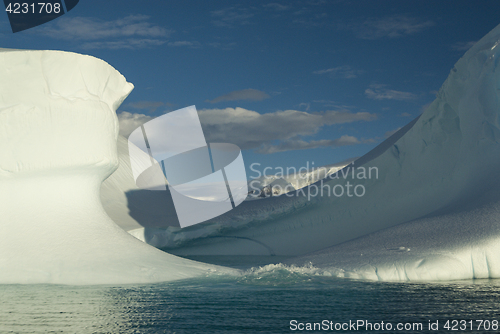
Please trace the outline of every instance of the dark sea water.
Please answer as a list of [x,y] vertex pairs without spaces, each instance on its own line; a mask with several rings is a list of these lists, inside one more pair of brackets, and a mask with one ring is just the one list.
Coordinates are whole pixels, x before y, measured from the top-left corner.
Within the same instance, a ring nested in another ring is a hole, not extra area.
[[[500,316],[500,280],[483,280],[418,284],[412,283],[388,283],[361,281],[325,276],[310,268],[293,268],[280,265],[272,265],[262,268],[252,268],[239,277],[214,276],[160,284],[113,286],[14,285],[0,285],[0,333],[296,333],[325,332],[348,333],[498,333]],[[371,323],[371,330],[365,326],[352,327],[359,320]],[[316,323],[316,331],[298,330],[309,323],[312,327]],[[436,324],[439,330],[429,330],[429,323]],[[400,331],[395,328],[399,323],[407,328]],[[444,328],[449,319],[449,329]]]

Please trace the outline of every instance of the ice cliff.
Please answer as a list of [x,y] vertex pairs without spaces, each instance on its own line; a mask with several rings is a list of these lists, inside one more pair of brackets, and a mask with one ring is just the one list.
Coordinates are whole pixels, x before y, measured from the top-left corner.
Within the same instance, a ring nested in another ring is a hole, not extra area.
[[[291,196],[282,196],[244,203],[234,210],[205,223],[178,231],[158,230],[145,237],[172,249],[176,254],[283,255],[298,256],[289,263],[297,264],[312,263],[342,276],[386,280],[431,280],[500,277],[500,141],[500,25],[475,44],[458,62],[437,95],[436,99],[423,114],[379,146],[344,169],[377,167],[377,178],[327,179],[311,185],[306,192],[297,191]],[[360,197],[313,196],[314,187],[344,185],[347,181],[365,187],[366,193]]]
[[0,283],[114,284],[164,281],[203,275],[211,271],[225,271],[221,268],[185,260],[158,250],[137,240],[116,225],[106,214],[101,204],[99,191],[101,184],[118,166],[117,146],[118,124],[115,111],[133,88],[120,73],[105,62],[96,58],[67,52],[49,51],[6,50],[0,51]]

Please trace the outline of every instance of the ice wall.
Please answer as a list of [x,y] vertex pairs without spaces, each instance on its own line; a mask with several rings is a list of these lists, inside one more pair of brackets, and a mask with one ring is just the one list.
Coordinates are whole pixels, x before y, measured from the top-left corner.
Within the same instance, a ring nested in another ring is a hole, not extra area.
[[103,61],[89,56],[57,51],[1,51],[0,60],[0,283],[110,284],[165,281],[203,275],[211,271],[226,271],[222,268],[186,260],[167,254],[137,240],[118,227],[106,214],[100,202],[99,190],[102,182],[117,168],[118,162],[116,143],[118,127],[115,111],[133,88],[120,73]]
[[[462,209],[465,202],[479,208],[483,203],[477,202],[481,195],[500,188],[498,173],[500,165],[500,101],[499,97],[500,77],[498,68],[500,31],[499,25],[477,43],[458,61],[430,107],[413,123],[355,162],[355,167],[377,167],[378,178],[354,180],[355,184],[362,184],[366,189],[366,194],[361,197],[307,196],[298,191],[293,197],[281,196],[259,201],[244,203],[234,210],[203,225],[177,232],[174,252],[178,254],[251,254],[302,255],[316,251],[429,215],[453,214]],[[195,241],[190,236],[202,235],[201,230],[213,232]],[[345,184],[346,180],[334,180],[325,183],[331,187],[337,184]],[[485,236],[478,231],[474,242],[480,245],[480,239]],[[474,225],[474,216],[469,216],[468,223]],[[430,229],[426,237],[436,237]],[[463,244],[464,249],[471,244]]]
[[496,190],[487,191],[475,201],[463,204],[463,208],[450,213],[434,215],[384,230],[289,261],[294,264],[311,266],[336,276],[360,279],[392,281],[436,281],[466,279],[500,278],[500,225],[499,221],[500,211],[500,193]]
[[[119,165],[115,172],[111,175],[102,183],[100,193],[102,204],[107,214],[122,228],[126,231],[137,229],[143,227],[134,218],[130,216],[130,212],[129,205],[126,194],[130,192],[138,191],[139,189],[136,184],[133,177],[128,150],[128,140],[120,134],[117,139],[117,148]],[[144,210],[144,214],[149,214],[150,210]],[[147,156],[148,161],[151,159]]]

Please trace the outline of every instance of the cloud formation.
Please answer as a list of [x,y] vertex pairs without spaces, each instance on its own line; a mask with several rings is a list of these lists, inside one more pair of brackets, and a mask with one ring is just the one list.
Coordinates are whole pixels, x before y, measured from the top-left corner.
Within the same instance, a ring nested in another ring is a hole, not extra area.
[[[332,110],[321,112],[311,113],[294,110],[277,111],[272,113],[262,114],[242,108],[226,108],[224,109],[201,109],[198,113],[207,142],[215,143],[220,142],[232,143],[237,145],[242,149],[254,149],[257,153],[268,154],[293,150],[300,150],[321,147],[335,147],[374,142],[370,140],[360,140],[355,137],[346,135],[330,140],[326,139],[307,141],[302,138],[318,133],[325,125],[342,124],[360,121],[371,121],[376,119],[376,115],[365,112],[352,113],[348,110]],[[153,118],[143,114],[124,112],[118,114],[121,135],[128,137],[133,130]]]
[[311,149],[321,147],[337,147],[351,145],[361,144],[363,142],[352,136],[344,135],[339,138],[331,140],[315,140],[307,142],[301,139],[291,139],[283,141],[276,145],[272,145],[267,143],[264,144],[255,151],[262,154],[269,154],[287,151],[296,150]]
[[277,11],[285,11],[289,9],[290,8],[289,6],[277,3],[267,3],[269,4],[264,4],[263,7],[267,9],[271,9]]
[[372,19],[372,18],[366,20],[360,24],[340,24],[338,28],[345,30],[352,30],[358,38],[370,40],[374,40],[382,38],[396,38],[417,33],[422,31],[435,25],[434,21],[428,20],[422,20],[402,15],[396,15],[388,17]]
[[119,134],[128,137],[136,128],[154,118],[143,114],[133,113],[124,111],[117,114],[119,123]]
[[214,18],[212,22],[215,26],[224,27],[232,27],[235,25],[242,25],[251,24],[249,19],[253,17],[255,13],[251,13],[248,9],[235,6],[232,7],[230,7],[210,12],[213,18]]
[[197,41],[176,41],[174,42],[169,42],[167,45],[171,47],[185,47],[196,48],[200,48],[202,44]]
[[157,25],[148,22],[150,17],[146,15],[136,14],[119,19],[110,21],[105,21],[89,17],[72,17],[68,18],[64,17],[54,21],[53,24],[45,25],[39,28],[40,33],[55,39],[69,40],[88,41],[82,44],[82,47],[87,49],[106,48],[112,49],[135,48],[141,48],[160,45],[165,43],[167,38],[173,31]]
[[303,149],[324,146],[337,146],[359,143],[352,140],[352,137],[330,141],[320,141],[306,142],[301,137],[313,135],[320,131],[322,127],[335,124],[341,124],[362,121],[371,121],[376,119],[376,115],[365,112],[354,113],[347,110],[331,110],[322,112],[312,113],[294,110],[277,111],[272,113],[262,114],[242,108],[227,108],[223,109],[204,109],[199,111],[199,116],[208,142],[227,142],[235,144],[244,149],[257,149],[257,152],[268,153],[296,149]]
[[224,95],[217,97],[212,100],[205,101],[211,103],[216,103],[224,101],[235,101],[242,100],[257,101],[261,101],[270,97],[269,95],[264,92],[254,89],[244,89],[242,90],[234,91]]
[[148,48],[162,45],[166,42],[164,41],[153,39],[125,39],[127,40],[115,41],[92,42],[88,42],[81,44],[81,48],[89,50],[90,49],[127,49]]
[[403,101],[412,100],[418,97],[414,94],[409,92],[405,92],[387,89],[386,85],[378,84],[372,84],[365,90],[365,94],[368,98],[378,100],[398,100]]
[[341,66],[333,68],[326,69],[315,71],[312,73],[321,75],[324,74],[328,74],[333,77],[339,77],[343,78],[348,79],[356,78],[363,73],[365,71],[352,69],[349,65],[343,65],[345,66]]

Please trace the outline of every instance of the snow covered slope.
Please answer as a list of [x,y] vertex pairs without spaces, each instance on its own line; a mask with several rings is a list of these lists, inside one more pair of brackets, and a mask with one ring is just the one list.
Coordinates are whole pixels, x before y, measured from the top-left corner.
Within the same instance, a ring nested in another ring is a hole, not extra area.
[[[500,260],[496,246],[500,241],[498,230],[500,219],[496,212],[500,182],[498,171],[500,167],[500,72],[498,67],[500,52],[500,25],[477,43],[458,61],[440,90],[436,99],[420,117],[371,152],[356,161],[354,167],[377,168],[379,176],[368,179],[333,179],[324,184],[333,187],[338,184],[345,186],[346,181],[365,187],[366,193],[360,197],[313,196],[315,183],[311,188],[310,198],[300,192],[291,197],[283,196],[244,203],[234,210],[207,223],[177,232],[171,244],[176,254],[252,254],[303,255],[320,250],[418,219],[419,233],[410,232],[404,237],[394,232],[403,242],[387,245],[389,254],[398,253],[393,257],[380,257],[370,260],[371,266],[369,271],[357,270],[362,263],[358,261],[348,266],[349,271],[360,277],[376,277],[376,271],[381,279],[441,279],[483,277],[500,277]],[[378,236],[351,242],[349,248],[354,251],[362,246],[364,254],[381,249],[377,242]],[[321,266],[339,267],[337,258],[342,255],[343,246],[337,246],[321,255]],[[400,263],[408,263],[421,269],[401,271]],[[412,258],[415,247],[426,250]],[[392,232],[387,232],[380,240],[388,240]],[[410,251],[398,252],[399,247],[409,247]],[[462,263],[459,270],[453,269],[456,263]],[[189,236],[204,236],[195,241]],[[314,263],[314,258],[306,258]]]
[[119,73],[104,61],[88,56],[56,51],[5,51],[1,50],[0,60],[0,283],[112,284],[163,281],[203,275],[211,271],[227,271],[222,268],[185,260],[162,252],[135,239],[116,225],[106,214],[100,202],[99,190],[102,182],[118,167],[116,143],[118,126],[115,110],[134,87]]
[[296,265],[308,265],[336,276],[362,279],[392,281],[433,281],[484,278],[500,278],[500,193],[497,189],[485,193],[476,200],[462,204],[460,209],[456,208],[445,214],[437,214],[371,234],[321,251],[288,261]]
[[284,175],[279,174],[273,175],[263,175],[248,182],[248,188],[250,192],[246,200],[254,200],[261,199],[273,196],[277,196],[296,190],[303,188],[336,172],[343,168],[351,162],[347,163],[344,163],[329,165],[305,171],[300,171]]

